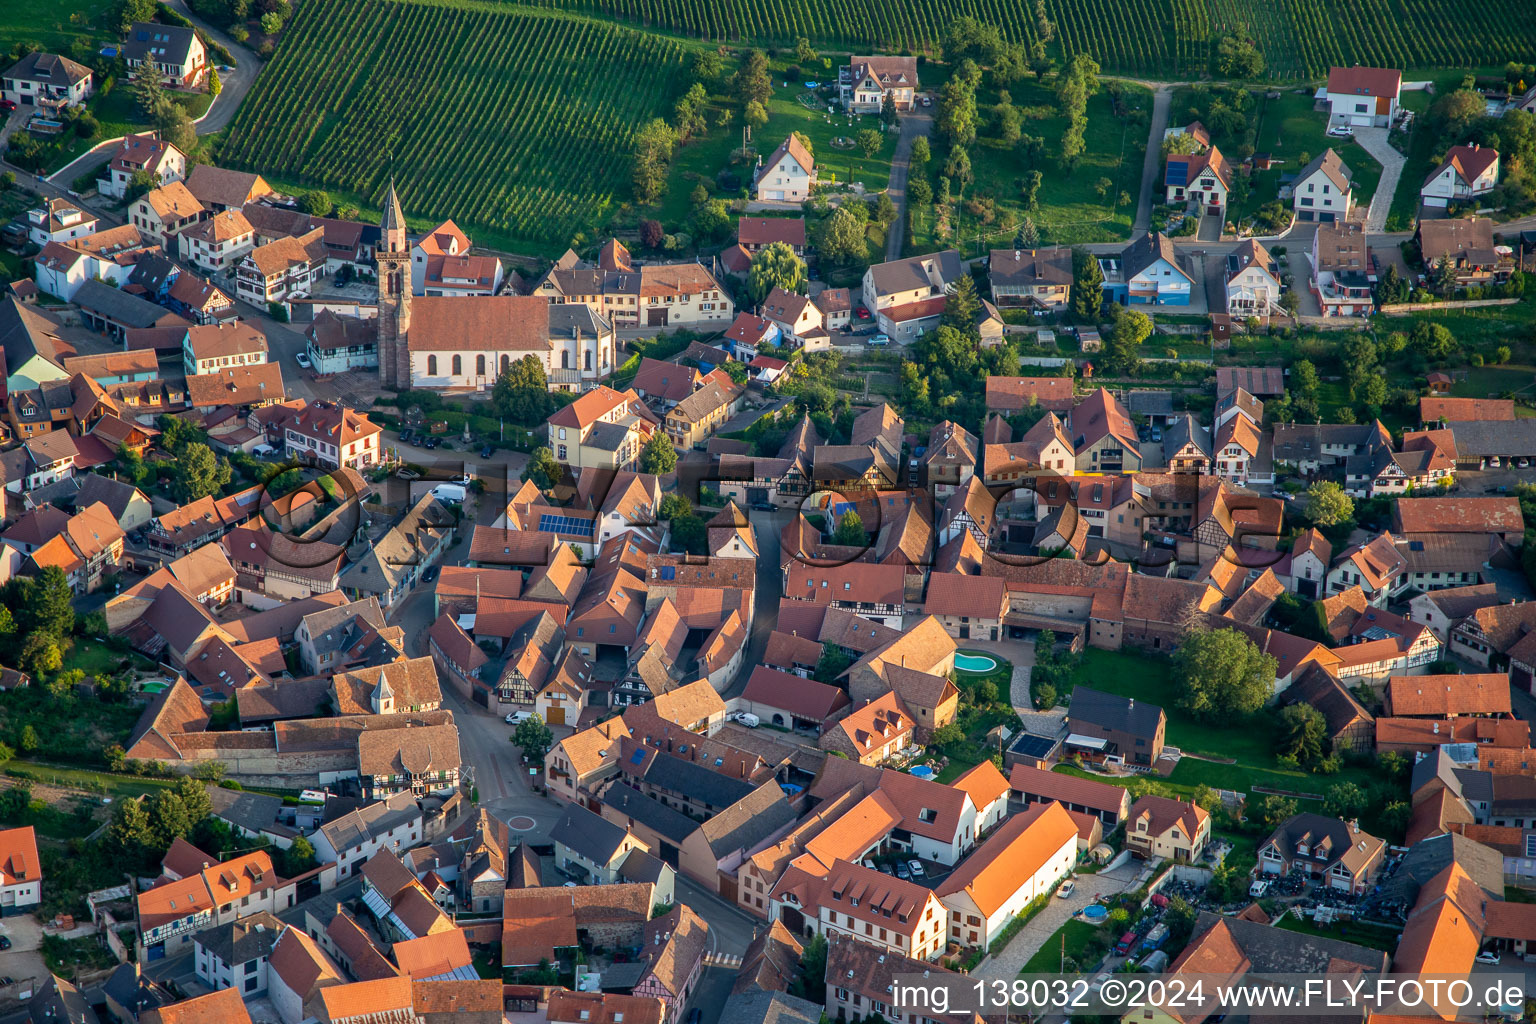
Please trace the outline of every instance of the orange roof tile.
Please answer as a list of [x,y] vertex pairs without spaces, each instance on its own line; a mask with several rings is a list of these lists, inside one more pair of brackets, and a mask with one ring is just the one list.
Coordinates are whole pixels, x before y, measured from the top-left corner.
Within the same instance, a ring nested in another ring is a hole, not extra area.
[[1023,812],[1012,816],[947,878],[935,892],[942,897],[964,891],[982,912],[989,917],[1001,907],[1065,846],[1076,847],[1078,828],[1061,803],[1034,803]]

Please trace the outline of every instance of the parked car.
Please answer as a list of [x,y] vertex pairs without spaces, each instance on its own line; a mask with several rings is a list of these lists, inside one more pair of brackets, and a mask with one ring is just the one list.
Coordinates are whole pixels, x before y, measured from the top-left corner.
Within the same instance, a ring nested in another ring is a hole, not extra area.
[[493,456],[494,450],[493,446],[490,444],[485,444],[480,451],[480,458],[488,459]]
[[1056,896],[1063,899],[1071,897],[1075,890],[1075,881],[1069,879],[1061,884],[1056,891]]
[[520,711],[511,713],[505,715],[505,723],[513,725],[518,725],[532,717],[533,713],[529,711]]
[[435,436],[427,436],[422,442],[421,446],[429,450],[435,449],[439,447],[441,443],[440,439]]
[[925,871],[920,861],[913,859],[906,863],[914,879],[920,879],[925,877]]
[[869,319],[871,314],[868,308],[863,306],[861,306],[856,309],[856,315],[862,319]]
[[440,570],[439,566],[434,565],[427,568],[423,573],[421,578],[423,582],[428,583],[434,582],[438,577]]
[[903,880],[911,880],[911,874],[910,870],[905,862],[898,861],[895,866],[895,873],[897,877]]
[[295,354],[295,362],[303,369],[311,369],[312,365],[311,361],[306,353],[301,351]]
[[1352,139],[1354,135],[1353,129],[1348,126],[1341,125],[1332,126],[1327,129],[1327,135],[1338,138],[1345,138]]
[[921,102],[924,107],[930,107],[932,104],[932,98],[928,95],[924,95]]
[[760,725],[760,718],[755,714],[743,712],[738,714],[736,721],[744,727],[754,729]]
[[220,65],[216,68],[221,74],[230,73],[235,71],[235,67],[228,65]]
[[12,943],[10,937],[0,936],[0,950],[6,950],[11,948]]
[[872,347],[884,347],[890,345],[890,339],[888,335],[882,333],[877,334],[870,338],[867,344]]
[[1477,955],[1475,959],[1478,964],[1495,965],[1500,964],[1501,958],[1499,954],[1492,951],[1485,951]]
[[894,871],[888,863],[881,863],[877,865],[879,871],[888,875],[894,874]]
[[777,510],[777,507],[770,502],[756,502],[751,505],[751,510],[766,512],[772,512]]
[[1136,946],[1138,939],[1137,933],[1133,930],[1125,933],[1116,944],[1113,951],[1118,955],[1124,956],[1129,954],[1132,949]]

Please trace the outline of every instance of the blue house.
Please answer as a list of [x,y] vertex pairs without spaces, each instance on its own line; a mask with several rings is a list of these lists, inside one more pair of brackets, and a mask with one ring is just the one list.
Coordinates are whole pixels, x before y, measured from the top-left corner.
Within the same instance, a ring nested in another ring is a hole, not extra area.
[[1171,240],[1164,233],[1148,233],[1131,243],[1122,253],[1116,267],[1112,261],[1105,273],[1105,291],[1108,298],[1120,303],[1186,306],[1190,303],[1194,280],[1182,267]]

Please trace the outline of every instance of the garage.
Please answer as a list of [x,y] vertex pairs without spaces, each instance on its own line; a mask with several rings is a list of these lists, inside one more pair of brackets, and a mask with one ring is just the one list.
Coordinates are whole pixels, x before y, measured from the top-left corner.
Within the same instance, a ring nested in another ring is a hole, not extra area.
[[1323,223],[1332,223],[1336,221],[1337,217],[1335,213],[1329,212],[1320,212],[1318,215],[1318,220]]
[[667,325],[667,310],[665,307],[647,308],[647,326],[656,327],[663,327]]
[[784,194],[782,190],[765,190],[765,201],[784,201]]
[[551,706],[548,710],[548,725],[566,725],[566,715],[564,706]]

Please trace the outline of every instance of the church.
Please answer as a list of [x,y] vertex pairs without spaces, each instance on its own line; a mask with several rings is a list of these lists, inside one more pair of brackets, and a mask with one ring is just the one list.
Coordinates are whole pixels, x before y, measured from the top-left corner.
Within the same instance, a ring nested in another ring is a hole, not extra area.
[[399,198],[392,181],[385,200],[380,239],[375,255],[377,266],[377,347],[380,386],[393,390],[488,391],[501,371],[529,354],[542,361],[552,391],[580,391],[590,388],[614,370],[616,344],[613,323],[583,303],[552,303],[547,297],[510,295],[412,296],[412,248]]

